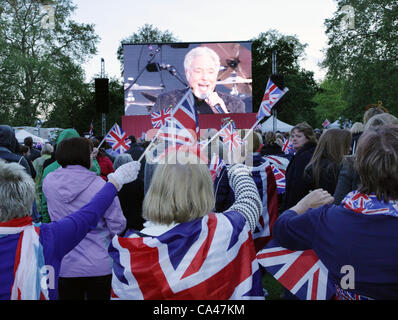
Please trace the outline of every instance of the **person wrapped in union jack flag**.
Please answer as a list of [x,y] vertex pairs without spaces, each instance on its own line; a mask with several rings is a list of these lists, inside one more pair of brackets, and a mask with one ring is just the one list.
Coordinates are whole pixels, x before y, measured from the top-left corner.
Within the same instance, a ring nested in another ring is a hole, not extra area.
[[[201,114],[224,113],[245,113],[245,103],[238,98],[229,94],[215,90],[220,69],[220,59],[215,51],[207,47],[200,46],[190,50],[185,57],[184,64],[185,74],[195,99],[195,106],[197,113]],[[159,95],[151,112],[157,112],[170,106],[175,106],[182,98],[188,89],[178,89],[173,91],[167,92]]]
[[[262,138],[260,134],[256,132],[252,132],[246,139],[247,143],[244,160],[250,171],[262,201],[262,213],[253,235],[255,244],[256,251],[260,250],[268,243],[271,238],[271,230],[273,225],[276,220],[278,213],[278,201],[276,180],[272,168],[271,163],[260,155],[259,151],[262,145]],[[235,197],[234,192],[229,185],[229,181],[226,169],[223,169],[215,181],[214,185],[216,200],[216,210],[225,210],[232,205]],[[241,130],[238,135],[242,140],[246,135],[246,130]]]
[[58,300],[58,282],[62,259],[83,240],[89,232],[96,228],[108,208],[114,201],[118,191],[123,185],[135,180],[141,165],[136,162],[128,163],[120,167],[109,178],[109,182],[103,182],[103,186],[94,191],[92,199],[84,204],[82,203],[78,210],[69,212],[67,216],[56,222],[39,224],[32,222],[31,211],[35,195],[34,181],[25,171],[22,165],[15,163],[7,163],[0,159],[0,267],[1,271],[0,276],[0,300]]
[[314,190],[278,218],[273,229],[273,236],[282,247],[292,250],[313,250],[326,267],[332,282],[336,288],[336,298],[345,300],[376,299],[389,300],[398,298],[398,237],[397,233],[398,225],[398,124],[382,125],[376,130],[365,131],[359,139],[354,163],[354,167],[360,177],[361,182],[358,189],[347,194],[340,205],[331,205],[334,199],[327,191],[320,189]]
[[109,248],[109,253],[113,261],[112,299],[137,299],[156,300],[173,299],[193,300],[264,299],[259,268],[257,263],[252,235],[260,215],[262,206],[258,192],[247,167],[241,164],[235,164],[229,167],[228,173],[231,185],[235,192],[236,202],[225,212],[213,213],[215,203],[212,185],[212,180],[207,164],[201,164],[197,154],[191,153],[171,154],[165,164],[157,166],[152,181],[143,204],[143,216],[147,221],[143,230],[139,231],[132,230],[123,237],[115,236]]

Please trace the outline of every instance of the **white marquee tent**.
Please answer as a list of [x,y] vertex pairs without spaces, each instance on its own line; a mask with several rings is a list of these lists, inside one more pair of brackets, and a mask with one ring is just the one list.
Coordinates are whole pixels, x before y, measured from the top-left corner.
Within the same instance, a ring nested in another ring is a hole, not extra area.
[[25,138],[29,136],[31,136],[33,140],[34,143],[39,143],[43,144],[49,140],[37,136],[32,134],[29,132],[23,129],[15,129],[15,134],[18,141],[18,142],[22,144],[23,143]]
[[[276,119],[276,131],[285,132],[290,132],[291,130],[294,126],[288,124],[278,119]],[[261,126],[261,129],[263,133],[269,131],[273,131],[273,128],[274,116],[270,116]]]

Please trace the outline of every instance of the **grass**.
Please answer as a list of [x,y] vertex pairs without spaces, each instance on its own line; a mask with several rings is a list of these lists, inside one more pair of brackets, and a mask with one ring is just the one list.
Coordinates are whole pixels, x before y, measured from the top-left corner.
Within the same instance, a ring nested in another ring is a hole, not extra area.
[[267,273],[265,273],[262,278],[262,282],[263,288],[267,289],[268,295],[265,300],[281,300],[281,296],[283,292],[283,287],[271,274]]

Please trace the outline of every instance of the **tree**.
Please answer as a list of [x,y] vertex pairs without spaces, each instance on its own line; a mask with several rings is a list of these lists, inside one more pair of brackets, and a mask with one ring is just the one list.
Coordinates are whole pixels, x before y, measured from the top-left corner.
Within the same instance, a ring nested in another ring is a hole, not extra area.
[[271,30],[262,33],[256,38],[252,39],[253,71],[253,108],[256,113],[263,98],[267,82],[272,73],[272,52],[277,51],[277,73],[284,77],[284,86],[288,87],[289,91],[278,103],[275,107],[278,113],[277,115],[281,120],[294,124],[305,121],[315,125],[314,109],[316,105],[312,99],[317,91],[318,87],[314,79],[312,72],[302,69],[299,64],[300,60],[304,57],[304,52],[307,45],[301,43],[296,36],[283,35],[275,30]]
[[137,30],[139,31],[134,33],[130,36],[126,38],[122,39],[121,43],[118,48],[117,53],[117,57],[121,64],[121,69],[123,74],[124,63],[123,50],[123,44],[134,44],[157,43],[178,42],[179,40],[170,32],[168,30],[162,31],[156,27],[151,24],[145,24]]
[[[94,81],[81,85],[77,80],[74,86],[70,86],[70,91],[66,94],[64,98],[60,98],[54,109],[50,112],[48,121],[44,125],[47,127],[58,127],[61,123],[63,128],[74,128],[82,135],[88,132],[92,120],[94,127],[94,136],[101,136],[102,132],[102,114],[97,112],[95,101],[95,86]],[[106,114],[106,127],[108,131],[116,121],[120,126],[120,120],[124,114],[124,104],[123,85],[116,79],[111,78],[109,82],[109,113]],[[60,101],[66,99],[66,101]]]
[[[93,25],[75,23],[69,17],[76,8],[70,0],[47,1],[27,0],[1,0],[0,27],[0,69],[2,73],[0,80],[0,88],[8,88],[4,98],[0,102],[0,108],[7,116],[11,125],[32,125],[39,115],[47,116],[53,108],[57,108],[56,103],[59,102],[59,97],[67,98],[66,93],[73,90],[69,86],[75,86],[77,81],[84,83],[83,72],[79,65],[87,58],[96,52],[96,45],[99,37],[95,35]],[[67,100],[63,100],[64,105]]]
[[331,122],[336,121],[343,113],[347,106],[347,102],[343,99],[344,81],[340,80],[326,78],[326,79],[321,82],[319,90],[314,97],[313,100],[317,105],[315,109],[316,116],[316,122],[319,126],[326,118]]
[[398,114],[398,66],[398,4],[396,0],[380,0],[376,1],[366,0],[337,0],[338,9],[331,18],[326,20],[325,24],[327,28],[326,33],[329,39],[323,66],[328,69],[328,78],[344,80],[343,98],[348,102],[343,114],[354,121],[361,120],[366,105],[383,101],[383,105],[387,107],[390,112]]

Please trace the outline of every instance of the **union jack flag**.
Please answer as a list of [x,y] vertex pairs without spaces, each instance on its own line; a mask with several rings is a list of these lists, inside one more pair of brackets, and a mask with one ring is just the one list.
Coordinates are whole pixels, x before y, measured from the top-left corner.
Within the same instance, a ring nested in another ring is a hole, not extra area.
[[90,124],[89,134],[91,138],[92,135],[93,137],[93,119]]
[[164,141],[179,145],[188,144],[192,145],[196,143],[197,136],[194,130],[179,126],[176,122],[174,118],[172,120],[168,120],[165,125],[160,128],[159,136],[165,140]]
[[271,167],[275,177],[277,189],[277,193],[280,194],[285,193],[286,183],[285,173],[284,173],[274,165],[272,164],[271,163]]
[[379,202],[375,194],[368,195],[361,193],[358,191],[353,191],[346,196],[343,200],[342,203],[345,208],[362,214],[374,215],[379,214],[383,214],[398,217],[398,210],[397,202],[392,201],[388,202]]
[[253,235],[256,251],[263,249],[266,244],[272,239],[272,228],[278,216],[278,203],[276,183],[275,178],[270,163],[266,161],[259,166],[251,168],[252,177],[257,187],[262,203],[263,208],[262,213],[256,226],[256,229]]
[[210,300],[243,299],[264,299],[261,281],[261,272],[257,261],[250,229],[243,216],[237,212],[229,212],[218,214],[209,214],[199,219],[180,224],[158,236],[149,236],[135,231],[127,237],[114,236],[108,250],[113,262],[111,299],[139,300],[164,300],[168,299],[177,300],[191,300],[206,299]]
[[357,301],[362,300],[374,300],[374,299],[361,295],[345,290],[341,288],[336,285],[336,300],[353,300]]
[[281,170],[285,175],[287,167],[289,164],[289,160],[286,158],[282,156],[273,155],[270,155],[263,157],[276,167],[280,170]]
[[152,160],[156,163],[166,163],[166,157],[172,157],[177,155],[177,152],[186,153],[186,154],[190,153],[196,155],[198,158],[198,164],[204,164],[208,165],[209,161],[207,155],[207,151],[206,151],[202,149],[200,144],[198,143],[193,144],[187,143],[182,144],[170,145],[166,144],[165,147],[166,147],[164,151],[160,152],[159,156]]
[[166,125],[166,121],[169,120],[171,120],[171,112],[172,108],[168,107],[168,108],[163,109],[158,112],[155,112],[151,113],[151,120],[153,128],[157,128],[159,129],[164,126]]
[[209,169],[212,176],[212,179],[214,183],[216,177],[218,176],[222,169],[225,165],[225,162],[215,153],[213,153],[213,155],[209,164]]
[[199,127],[198,116],[193,95],[190,88],[180,101],[175,108],[172,109],[172,117],[176,124],[177,128],[191,130],[196,133],[197,136],[199,136]]
[[279,89],[277,85],[273,83],[271,79],[268,79],[268,82],[266,87],[264,96],[258,112],[257,115],[257,119],[261,119],[265,117],[266,116],[270,116],[271,114],[271,110],[278,101],[282,98],[285,93],[289,91],[288,87],[283,89],[284,90]]
[[131,142],[126,133],[121,129],[117,123],[114,124],[114,125],[105,137],[105,141],[109,143],[113,150],[121,154],[125,152],[130,149]]
[[275,239],[272,239],[266,248],[257,253],[258,262],[270,273],[288,290],[302,300],[328,300],[332,298],[335,293],[335,286],[329,278],[327,269],[317,256],[313,250],[296,251],[287,249],[280,246]]
[[322,125],[325,129],[329,124],[330,126],[330,121],[327,119],[325,119],[325,120],[322,124]]
[[224,126],[219,135],[223,140],[223,144],[227,146],[228,150],[232,151],[239,147],[243,142],[241,138],[238,136],[239,134],[236,130],[235,132],[235,127],[233,122],[230,122],[228,125]]
[[286,154],[293,154],[295,151],[293,147],[292,143],[289,139],[285,139],[284,142],[282,149],[282,151]]

